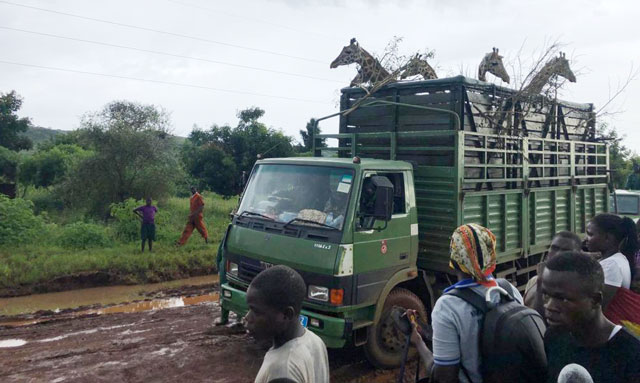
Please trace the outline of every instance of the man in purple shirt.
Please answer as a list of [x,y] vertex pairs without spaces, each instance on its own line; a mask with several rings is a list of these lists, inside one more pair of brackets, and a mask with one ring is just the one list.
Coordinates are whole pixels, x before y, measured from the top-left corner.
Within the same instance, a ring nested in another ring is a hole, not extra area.
[[146,201],[146,205],[140,206],[133,210],[134,214],[140,217],[142,221],[141,230],[141,251],[144,252],[145,242],[148,239],[148,245],[150,253],[152,250],[152,243],[155,239],[155,224],[154,219],[158,209],[152,205],[152,199],[147,197]]

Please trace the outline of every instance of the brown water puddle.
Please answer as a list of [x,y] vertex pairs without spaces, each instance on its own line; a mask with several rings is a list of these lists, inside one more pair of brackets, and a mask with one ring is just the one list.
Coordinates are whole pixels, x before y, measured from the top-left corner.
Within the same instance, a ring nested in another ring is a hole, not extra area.
[[219,302],[219,293],[215,292],[210,294],[187,297],[177,297],[136,302],[102,308],[76,311],[58,316],[50,316],[24,320],[0,321],[0,326],[14,327],[18,327],[41,323],[56,319],[65,318],[74,318],[92,315],[99,315],[121,313],[133,313],[194,305],[207,302]]
[[[0,299],[0,315],[11,316],[32,313],[42,310],[49,310],[55,312],[62,310],[94,305],[118,305],[99,309],[83,311],[84,315],[93,314],[103,314],[119,312],[134,312],[173,307],[180,304],[176,299],[182,299],[182,305],[186,305],[218,300],[217,293],[203,295],[199,297],[170,298],[119,305],[123,303],[144,299],[151,293],[162,290],[177,289],[186,286],[197,286],[218,283],[218,275],[209,275],[153,284],[100,287],[59,292]],[[5,325],[12,322],[7,321],[0,324]],[[37,323],[39,318],[30,321]],[[19,322],[28,322],[29,320]]]

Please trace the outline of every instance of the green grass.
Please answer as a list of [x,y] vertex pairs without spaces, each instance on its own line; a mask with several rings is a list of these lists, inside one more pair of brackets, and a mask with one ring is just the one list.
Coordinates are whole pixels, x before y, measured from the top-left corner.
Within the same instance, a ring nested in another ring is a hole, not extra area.
[[206,244],[201,236],[195,231],[186,246],[177,248],[173,244],[180,236],[185,224],[189,211],[189,198],[171,198],[158,206],[159,210],[168,213],[162,228],[163,237],[154,243],[153,252],[140,253],[140,241],[136,240],[124,242],[115,238],[112,228],[113,223],[100,225],[110,240],[111,246],[93,247],[82,249],[63,247],[58,239],[62,237],[66,226],[55,224],[49,224],[42,237],[23,245],[5,245],[0,247],[0,295],[5,295],[10,291],[19,293],[33,291],[47,291],[47,284],[62,277],[97,272],[109,274],[113,283],[148,283],[181,278],[213,270],[219,241],[224,233],[229,221],[229,213],[238,202],[235,198],[226,200],[212,193],[204,193],[205,205],[204,217],[209,234],[210,244]]

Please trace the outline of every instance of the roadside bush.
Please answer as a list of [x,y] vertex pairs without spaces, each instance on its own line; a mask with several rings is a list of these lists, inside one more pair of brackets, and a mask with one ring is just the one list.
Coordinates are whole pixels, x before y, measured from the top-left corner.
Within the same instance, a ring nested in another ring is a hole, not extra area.
[[104,226],[89,223],[78,222],[61,227],[57,241],[59,245],[66,248],[77,249],[98,248],[111,247],[113,242],[106,233]]
[[44,223],[41,217],[35,215],[33,211],[33,204],[29,201],[20,198],[10,199],[0,193],[0,245],[7,244],[19,244],[32,241],[43,232]]

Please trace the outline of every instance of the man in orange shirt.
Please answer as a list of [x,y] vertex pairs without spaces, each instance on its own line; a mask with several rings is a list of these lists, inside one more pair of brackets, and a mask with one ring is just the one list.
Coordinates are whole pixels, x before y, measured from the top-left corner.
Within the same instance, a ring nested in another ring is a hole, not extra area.
[[208,243],[208,234],[203,220],[204,198],[197,192],[196,188],[192,186],[191,188],[192,196],[190,199],[190,214],[188,218],[188,221],[178,242],[177,245],[181,246],[185,244],[193,232],[194,228],[202,235],[206,243]]

